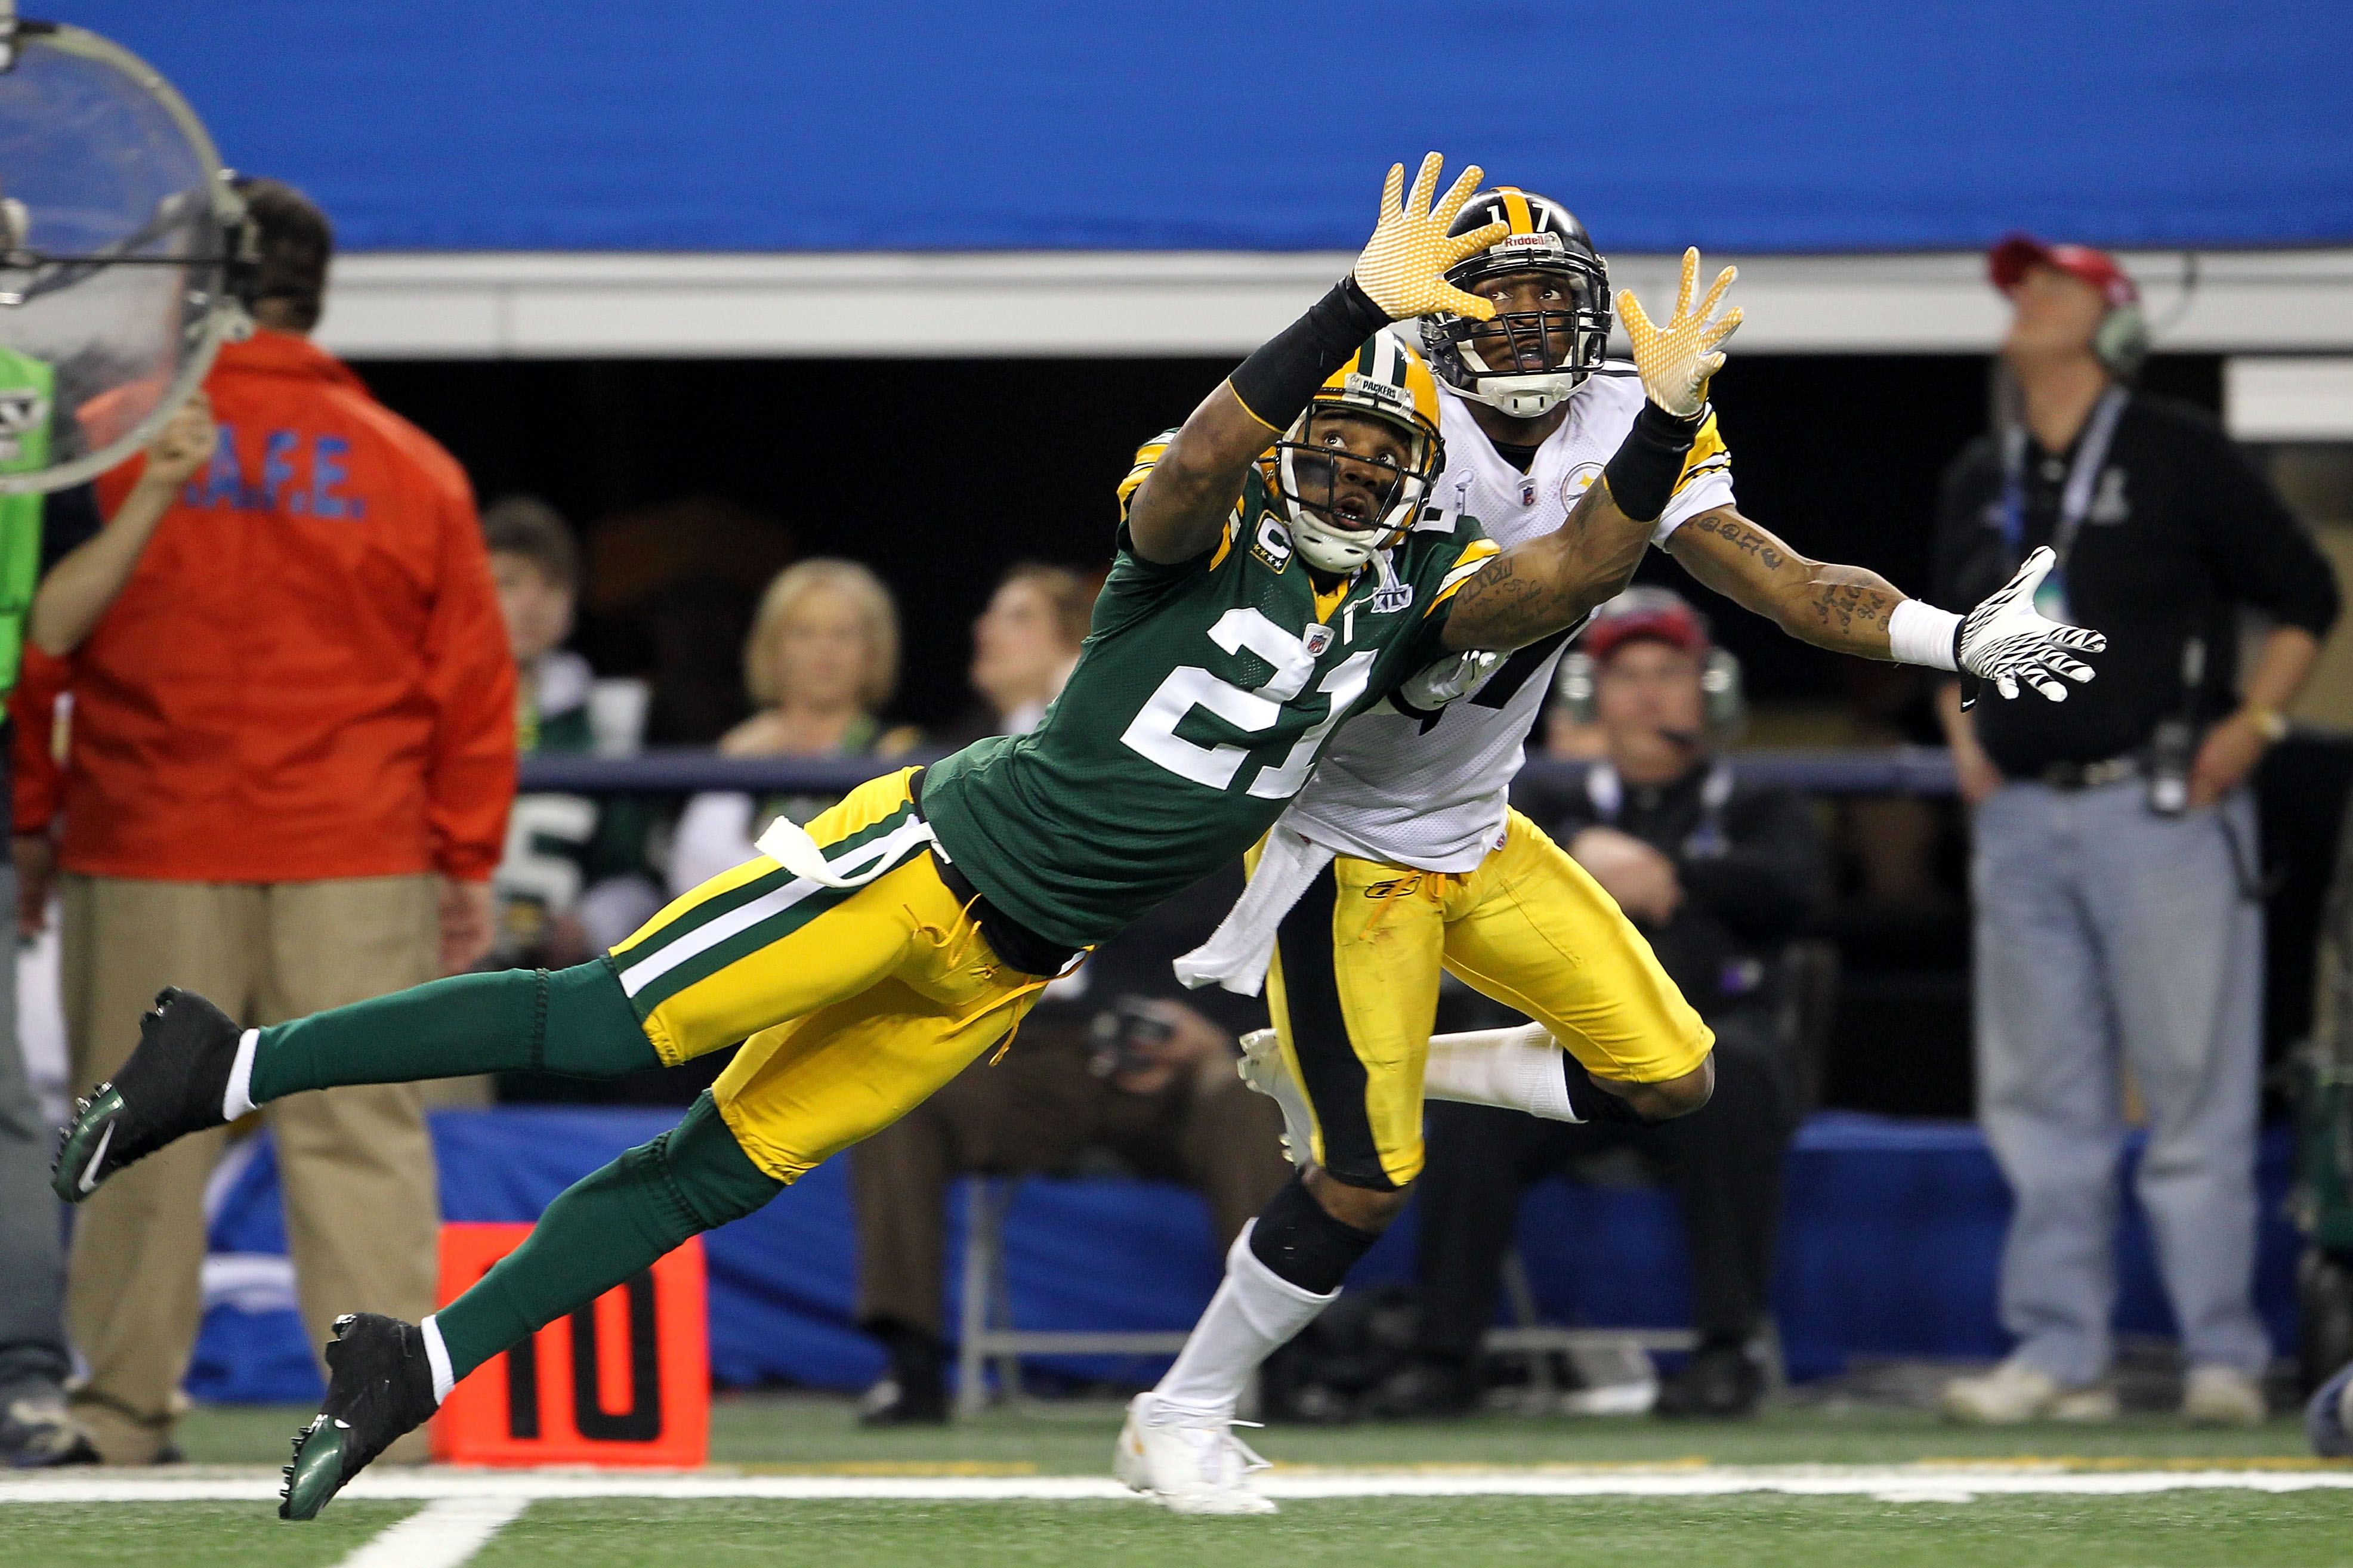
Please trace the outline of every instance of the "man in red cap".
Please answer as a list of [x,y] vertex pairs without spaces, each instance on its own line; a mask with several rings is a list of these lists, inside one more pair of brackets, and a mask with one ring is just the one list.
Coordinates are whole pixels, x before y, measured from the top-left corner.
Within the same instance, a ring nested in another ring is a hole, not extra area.
[[[2131,388],[2148,345],[2133,281],[2102,251],[2014,236],[1990,251],[1989,274],[2015,310],[2000,351],[2012,393],[2006,427],[1967,449],[1947,476],[1938,540],[1938,603],[1965,605],[2038,546],[2058,556],[2037,597],[2044,614],[2099,626],[2110,639],[2101,680],[2071,692],[2066,705],[1980,704],[1964,713],[1957,682],[1942,692],[1943,715],[1974,823],[1976,1020],[1980,1120],[2018,1202],[2002,1264],[2001,1314],[2018,1347],[1992,1373],[1950,1384],[1944,1406],[1957,1420],[2103,1419],[2112,1414],[2113,1235],[2123,1133],[2119,1086],[2128,1070],[2148,1109],[2148,1140],[2136,1176],[2189,1366],[2182,1411],[2191,1421],[2253,1425],[2265,1415],[2260,1380],[2272,1351],[2251,1305],[2262,937],[2253,805],[2244,784],[2311,668],[2338,606],[2329,564],[2255,469],[2204,413]],[[2238,669],[2240,617],[2253,608],[2270,621],[2248,668]]]

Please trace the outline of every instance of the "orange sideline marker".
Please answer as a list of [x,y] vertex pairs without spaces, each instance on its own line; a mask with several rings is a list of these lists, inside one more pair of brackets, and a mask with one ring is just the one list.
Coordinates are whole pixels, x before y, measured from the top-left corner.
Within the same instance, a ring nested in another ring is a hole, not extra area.
[[[506,1467],[554,1465],[689,1468],[703,1465],[708,1451],[709,1382],[704,1257],[697,1237],[655,1263],[652,1268],[479,1368],[455,1388],[430,1425],[430,1452],[441,1463]],[[441,1231],[439,1300],[446,1306],[530,1235],[527,1223],[448,1223]]]

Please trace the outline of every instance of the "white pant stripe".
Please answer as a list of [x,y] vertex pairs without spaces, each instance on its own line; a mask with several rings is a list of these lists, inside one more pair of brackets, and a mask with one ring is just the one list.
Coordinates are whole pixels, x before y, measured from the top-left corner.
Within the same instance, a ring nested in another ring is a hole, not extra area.
[[[747,930],[786,910],[822,889],[820,884],[800,877],[674,940],[619,971],[626,994],[633,997],[675,967]],[[828,865],[844,876],[878,858],[885,858],[923,840],[928,828],[920,818],[912,818],[900,827]]]

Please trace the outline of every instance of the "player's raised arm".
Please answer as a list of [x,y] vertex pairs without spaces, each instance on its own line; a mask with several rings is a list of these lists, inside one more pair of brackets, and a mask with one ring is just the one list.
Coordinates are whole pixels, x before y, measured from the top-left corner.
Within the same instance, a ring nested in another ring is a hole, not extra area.
[[1451,287],[1443,279],[1446,268],[1503,238],[1509,227],[1500,222],[1468,235],[1450,237],[1446,230],[1483,178],[1479,166],[1466,167],[1445,195],[1432,204],[1442,165],[1440,153],[1426,155],[1409,197],[1404,195],[1402,165],[1393,165],[1386,180],[1377,227],[1349,275],[1289,328],[1256,351],[1194,411],[1163,453],[1130,504],[1126,524],[1135,551],[1152,563],[1172,564],[1210,551],[1235,505],[1250,467],[1304,411],[1315,392],[1369,337],[1390,322],[1439,310],[1488,320],[1494,307]]
[[2015,698],[2022,682],[2052,701],[2064,700],[2067,681],[2088,682],[2094,672],[2072,655],[2104,651],[2103,634],[2046,619],[2034,606],[2035,592],[2056,559],[2047,548],[2033,552],[2010,583],[1964,617],[1911,598],[1869,569],[1810,561],[1728,505],[1694,517],[1672,535],[1665,547],[1698,581],[1774,622],[1794,637],[1833,651],[1971,673],[1991,681],[2003,698]]
[[1716,350],[1742,321],[1738,308],[1714,315],[1737,273],[1726,267],[1694,310],[1692,300],[1700,257],[1691,248],[1685,256],[1674,312],[1663,326],[1652,323],[1631,290],[1620,290],[1617,300],[1648,399],[1599,480],[1589,487],[1557,531],[1504,551],[1458,589],[1444,634],[1445,645],[1457,649],[1510,649],[1566,629],[1625,588],[1670,500],[1694,440],[1705,421],[1707,382],[1725,361]]

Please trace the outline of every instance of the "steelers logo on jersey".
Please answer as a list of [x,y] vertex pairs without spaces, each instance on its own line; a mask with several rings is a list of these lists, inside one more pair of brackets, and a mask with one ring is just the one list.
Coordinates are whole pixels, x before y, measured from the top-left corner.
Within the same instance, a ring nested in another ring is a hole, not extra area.
[[1601,476],[1604,465],[1589,461],[1577,466],[1565,475],[1561,484],[1560,498],[1564,507],[1573,507],[1585,491]]

